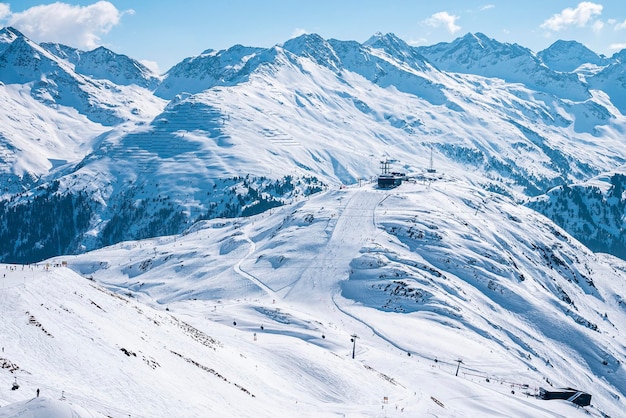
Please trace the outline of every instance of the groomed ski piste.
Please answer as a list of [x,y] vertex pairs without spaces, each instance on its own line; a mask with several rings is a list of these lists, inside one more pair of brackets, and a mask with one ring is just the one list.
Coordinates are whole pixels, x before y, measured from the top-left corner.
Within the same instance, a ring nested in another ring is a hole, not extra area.
[[[325,416],[548,417],[619,416],[623,413],[626,378],[622,364],[626,354],[625,327],[626,263],[615,258],[592,253],[544,217],[501,196],[487,193],[457,179],[406,182],[394,190],[381,190],[372,185],[336,188],[253,217],[202,221],[180,235],[123,243],[81,255],[60,257],[32,265],[1,265],[0,317],[0,417],[82,417]],[[563,400],[537,399],[539,388],[573,387],[592,394],[592,405],[582,408]]]

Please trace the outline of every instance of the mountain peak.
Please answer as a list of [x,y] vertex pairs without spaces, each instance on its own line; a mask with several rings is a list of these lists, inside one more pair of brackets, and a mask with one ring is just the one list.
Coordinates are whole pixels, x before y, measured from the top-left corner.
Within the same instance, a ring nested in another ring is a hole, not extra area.
[[17,38],[25,39],[25,37],[22,33],[15,29],[11,27],[5,27],[0,30],[0,56]]
[[11,42],[15,39],[19,37],[24,37],[24,36],[21,32],[16,29],[12,27],[5,27],[1,29],[0,30],[0,42],[4,43],[7,41]]
[[99,46],[89,52],[95,54],[99,54],[109,56],[113,56],[118,55],[109,49],[103,46]]
[[378,49],[382,50],[388,54],[408,63],[415,68],[425,69],[430,68],[430,64],[425,64],[427,60],[423,55],[418,52],[417,48],[411,46],[403,40],[392,33],[383,34],[379,32],[377,32],[364,43],[364,46],[374,49]]
[[398,53],[398,52],[404,55],[410,55],[411,47],[404,41],[392,33],[388,33],[383,35],[381,32],[377,32],[364,43],[364,45],[369,47],[378,49],[382,49],[391,54]]
[[[496,48],[500,45],[504,45],[480,32],[473,33],[469,32],[463,36],[454,40],[449,44],[456,45],[464,45],[465,47],[472,46],[477,47],[481,49],[492,49]],[[444,45],[448,43],[443,42],[437,45]]]
[[393,33],[388,33],[384,34],[381,32],[377,32],[369,38],[364,44],[364,45],[368,46],[372,46],[377,45],[381,43],[387,44],[392,43],[407,44]]
[[317,34],[313,33],[314,34],[304,34],[286,41],[282,46],[284,50],[288,51],[298,56],[308,57],[317,63],[328,68],[335,69],[340,68],[340,61],[332,47],[324,38]]
[[41,78],[41,73],[58,70],[59,66],[56,57],[41,47],[24,36],[16,36],[10,43],[0,44],[0,53],[4,56],[0,66],[4,71],[2,81],[22,83],[34,81]]
[[495,62],[501,63],[515,59],[523,58],[534,59],[532,52],[528,49],[515,44],[502,43],[488,37],[482,33],[468,33],[462,37],[456,39],[449,43],[443,42],[432,46],[418,47],[418,51],[431,61],[438,65],[442,65],[442,69],[450,71],[465,72],[474,68],[483,68],[488,63],[490,67]]
[[226,50],[219,50],[207,49],[199,55],[186,58],[168,70],[155,92],[158,97],[173,99],[177,94],[184,93],[195,94],[218,85],[228,85],[246,79],[250,71],[249,61],[262,52],[263,48],[245,46],[237,44]]
[[316,49],[320,50],[329,48],[329,46],[325,39],[319,35],[314,33],[306,33],[290,39],[283,43],[282,46],[285,50],[289,51],[297,55],[306,54],[312,54]]
[[305,33],[298,35],[291,38],[287,40],[284,44],[290,43],[295,41],[314,42],[323,42],[325,41],[323,37],[316,33]]
[[557,71],[568,72],[574,72],[576,69],[585,64],[591,64],[597,66],[605,66],[609,63],[609,59],[594,52],[579,42],[570,40],[558,40],[544,50],[536,54],[549,68]]

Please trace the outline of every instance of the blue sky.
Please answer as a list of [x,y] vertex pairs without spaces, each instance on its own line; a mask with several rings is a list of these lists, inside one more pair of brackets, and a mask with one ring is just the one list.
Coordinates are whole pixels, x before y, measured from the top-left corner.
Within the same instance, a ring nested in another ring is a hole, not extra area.
[[517,43],[538,52],[559,39],[579,41],[597,53],[610,55],[626,47],[626,8],[622,0],[574,1],[556,0],[528,1],[492,0],[450,0],[430,1],[408,0],[193,0],[130,0],[47,2],[26,0],[12,3],[0,1],[0,26],[13,26],[35,41],[58,42],[85,50],[89,50],[101,45],[156,67],[163,72],[186,57],[197,55],[207,49],[225,49],[236,44],[249,46],[270,47],[303,33],[317,33],[323,37],[363,42],[376,32],[393,33],[412,45],[430,45],[440,42],[448,42],[469,32],[481,32],[501,42]]

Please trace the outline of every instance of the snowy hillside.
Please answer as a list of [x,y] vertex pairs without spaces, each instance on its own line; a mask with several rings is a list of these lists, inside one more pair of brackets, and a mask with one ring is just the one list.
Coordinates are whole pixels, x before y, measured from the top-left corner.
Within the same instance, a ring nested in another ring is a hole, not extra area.
[[2,185],[0,196],[7,199],[24,192],[63,172],[55,170],[69,163],[76,163],[91,151],[105,133],[112,131],[127,131],[133,126],[150,120],[164,107],[164,102],[153,96],[150,92],[135,85],[115,84],[109,81],[92,79],[74,71],[73,64],[61,59],[30,40],[13,28],[0,30],[0,126],[0,178]]
[[144,113],[144,106],[158,102],[148,91],[135,85],[128,86],[115,84],[107,80],[94,79],[74,71],[74,67],[71,63],[52,54],[14,29],[4,27],[0,36],[0,42],[4,42],[1,48],[0,65],[1,81],[6,85],[22,85],[28,87],[32,97],[54,109],[60,106],[70,108],[84,115],[92,121],[108,126],[124,123],[131,120],[135,120]]
[[[604,61],[577,43],[557,44],[539,53],[472,33],[449,43],[416,48],[392,34],[375,34],[364,43],[303,35],[267,49],[237,45],[189,57],[158,78],[131,58],[101,48],[87,52],[56,44],[38,44],[7,27],[0,34],[0,262],[0,302],[0,418],[21,416],[72,417],[337,416],[404,416],[617,417],[623,414],[626,394],[626,301],[626,262],[602,252],[624,257],[625,180],[623,51]],[[580,408],[567,400],[542,400],[536,396],[540,389],[571,387],[592,394],[591,406]],[[390,190],[374,186],[383,161],[408,177],[401,186]]]
[[[623,298],[626,293],[626,264],[614,258],[594,255],[548,220],[504,197],[483,191],[463,181],[409,182],[390,192],[369,185],[331,190],[254,217],[199,222],[182,235],[123,243],[78,256],[66,256],[34,266],[4,266],[0,303],[0,334],[4,336],[0,382],[0,417],[12,417],[24,411],[59,411],[72,408],[74,416],[314,416],[473,416],[546,417],[621,416],[626,393],[624,325],[626,321]],[[592,394],[592,405],[582,409],[567,401],[536,399],[539,388],[572,387]],[[41,398],[32,400],[38,387]],[[21,387],[11,392],[13,381]]]
[[626,168],[613,173],[601,175],[582,183],[558,187],[551,190],[545,195],[530,200],[528,206],[544,214],[552,219],[562,227],[580,238],[583,243],[595,251],[610,253],[626,260]]
[[[25,117],[13,121],[10,107],[0,112],[10,123],[2,129],[5,199],[0,202],[0,252],[2,261],[33,262],[58,254],[82,252],[121,241],[179,233],[198,220],[252,215],[339,184],[357,184],[378,174],[381,159],[394,159],[400,170],[419,177],[429,165],[431,152],[438,171],[523,202],[562,184],[581,182],[624,165],[626,154],[620,140],[626,127],[626,119],[622,113],[618,63],[613,63],[593,77],[593,87],[577,74],[551,70],[531,51],[517,45],[502,44],[481,34],[468,35],[450,44],[414,48],[392,34],[376,34],[365,42],[326,40],[317,35],[304,35],[268,49],[238,46],[185,59],[165,74],[154,94],[139,85],[153,82],[132,60],[103,49],[83,52],[53,44],[38,45],[12,30],[4,28],[3,39],[3,93]],[[54,134],[64,146],[56,146],[48,139],[41,148],[31,137],[47,138]],[[109,78],[93,70],[105,64]]]
[[626,114],[626,50],[622,50],[621,52],[614,55],[614,62],[604,68],[588,81],[593,88],[606,91],[611,100],[622,114]]

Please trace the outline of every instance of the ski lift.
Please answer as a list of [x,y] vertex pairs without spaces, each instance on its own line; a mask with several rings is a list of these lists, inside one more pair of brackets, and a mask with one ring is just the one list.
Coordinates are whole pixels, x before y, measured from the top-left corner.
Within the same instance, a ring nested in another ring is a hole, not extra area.
[[12,385],[11,390],[15,390],[19,389],[19,383],[18,385],[17,380],[16,377]]

